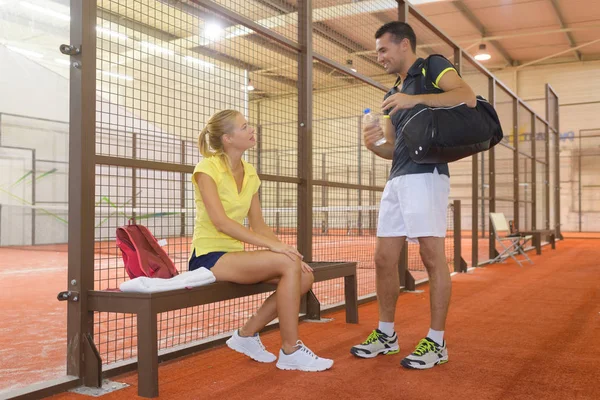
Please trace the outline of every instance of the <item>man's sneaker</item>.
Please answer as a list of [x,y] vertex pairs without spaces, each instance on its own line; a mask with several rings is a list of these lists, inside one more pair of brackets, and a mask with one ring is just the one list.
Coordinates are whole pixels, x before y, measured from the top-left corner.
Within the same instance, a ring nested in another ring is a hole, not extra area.
[[265,347],[262,343],[258,334],[258,333],[250,337],[241,337],[237,329],[229,340],[225,341],[228,347],[253,359],[259,362],[268,363],[274,362],[276,359],[275,355],[267,351]]
[[395,332],[391,337],[387,335],[378,329],[375,329],[363,343],[351,348],[350,353],[358,357],[365,358],[371,358],[375,357],[379,354],[389,355],[398,353],[399,349],[397,336]]
[[298,340],[296,346],[299,347],[296,351],[289,355],[280,350],[279,355],[279,359],[276,365],[278,369],[287,370],[296,370],[314,372],[327,370],[332,367],[334,361],[329,359],[318,357],[308,348],[304,345],[302,341]]
[[442,346],[439,345],[428,337],[421,340],[413,353],[408,356],[401,361],[401,365],[406,368],[413,369],[428,369],[440,364],[448,363],[448,354],[445,340]]

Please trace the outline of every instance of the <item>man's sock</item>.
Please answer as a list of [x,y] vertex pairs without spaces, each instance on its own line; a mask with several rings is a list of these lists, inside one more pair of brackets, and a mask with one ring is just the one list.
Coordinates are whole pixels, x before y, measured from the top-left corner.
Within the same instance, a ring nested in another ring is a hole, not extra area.
[[385,322],[379,321],[379,325],[378,329],[382,332],[389,336],[393,336],[394,332],[394,322]]
[[440,331],[434,330],[430,328],[430,329],[427,336],[429,338],[435,342],[439,345],[442,346],[444,341],[444,331]]

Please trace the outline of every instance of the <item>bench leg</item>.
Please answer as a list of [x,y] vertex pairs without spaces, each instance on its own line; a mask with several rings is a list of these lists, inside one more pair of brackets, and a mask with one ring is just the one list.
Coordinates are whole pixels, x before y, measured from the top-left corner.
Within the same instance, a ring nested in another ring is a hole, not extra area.
[[311,289],[306,294],[306,315],[308,319],[315,320],[320,320],[320,303],[315,295]]
[[549,235],[551,236],[550,237],[551,249],[555,249],[556,248],[555,245],[555,234],[553,233]]
[[102,363],[101,358],[90,333],[85,333],[83,345],[84,346],[85,368],[85,373],[83,381],[85,386],[100,388],[102,385]]
[[358,323],[358,307],[357,282],[356,275],[353,275],[344,277],[345,291],[346,320],[347,323]]
[[138,352],[137,356],[138,360],[138,395],[146,398],[158,397],[158,354],[157,331],[157,314],[149,310],[138,313],[137,318]]

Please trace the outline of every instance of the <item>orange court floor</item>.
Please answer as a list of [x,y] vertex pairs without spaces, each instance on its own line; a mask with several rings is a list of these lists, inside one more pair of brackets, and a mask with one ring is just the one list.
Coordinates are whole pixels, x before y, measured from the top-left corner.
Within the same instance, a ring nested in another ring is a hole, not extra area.
[[[454,276],[451,310],[446,328],[450,362],[427,371],[405,370],[399,364],[402,357],[410,352],[429,327],[428,284],[420,286],[425,292],[403,293],[398,300],[396,323],[401,350],[399,354],[367,360],[355,358],[348,352],[351,346],[364,340],[378,322],[377,303],[371,302],[360,306],[360,325],[346,324],[343,311],[324,315],[332,321],[324,323],[301,322],[300,337],[317,355],[335,359],[332,370],[319,373],[307,373],[277,370],[274,364],[260,364],[222,346],[161,364],[159,368],[160,399],[478,399],[600,399],[600,262],[600,240],[569,239],[558,243],[556,252],[545,247],[541,256],[530,253],[535,264],[516,265],[512,260],[479,268],[469,273]],[[137,398],[137,373],[131,372],[111,379],[131,386],[101,397],[106,400]],[[279,330],[272,330],[261,336],[268,350],[276,352],[280,345]],[[85,399],[89,397],[71,393],[64,393],[51,398],[58,400]]]

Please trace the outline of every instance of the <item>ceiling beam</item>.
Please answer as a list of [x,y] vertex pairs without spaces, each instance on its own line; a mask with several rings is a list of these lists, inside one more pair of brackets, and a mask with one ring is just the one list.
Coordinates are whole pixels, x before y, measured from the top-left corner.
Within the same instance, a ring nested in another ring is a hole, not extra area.
[[[481,36],[485,38],[487,35],[487,31],[485,27],[481,22],[464,3],[462,0],[457,0],[453,2],[454,5],[460,12],[478,31]],[[490,44],[497,50],[506,61],[510,65],[514,66],[517,64],[515,62],[508,53],[498,41],[494,40],[489,40]]]
[[[559,24],[562,29],[567,27],[564,22],[564,18],[561,11],[557,0],[550,0],[550,1],[558,19]],[[570,32],[564,32],[571,47],[576,47],[576,44]],[[581,53],[577,50],[573,50],[574,53],[578,61],[582,61]]]
[[517,69],[521,69],[523,68],[540,62],[569,52],[573,50],[575,50],[600,42],[600,39],[595,39],[597,40],[590,41],[586,43],[579,45],[573,48],[555,53],[548,56],[543,57],[539,59],[528,62],[521,65],[517,67]]
[[[351,55],[357,53],[359,57],[371,64],[381,69],[382,67],[377,61],[366,55],[360,52],[368,50],[365,47],[332,28],[324,22],[313,22],[313,32],[318,35],[333,42],[341,47]],[[284,0],[255,0],[259,3],[269,7],[275,11],[287,14],[292,13],[297,11],[295,7]]]
[[[114,24],[128,27],[138,32],[142,32],[147,35],[166,43],[170,41],[178,39],[178,37],[147,24],[128,18],[105,9],[98,8],[98,17]],[[227,54],[209,48],[205,46],[197,46],[186,50],[195,53],[202,54],[225,64],[253,72],[261,69],[261,67],[244,61]],[[292,87],[296,87],[298,83],[294,79],[278,74],[264,75],[264,77],[273,81]],[[130,61],[132,57],[125,57],[126,62]],[[140,40],[140,37],[134,37],[133,40]]]

